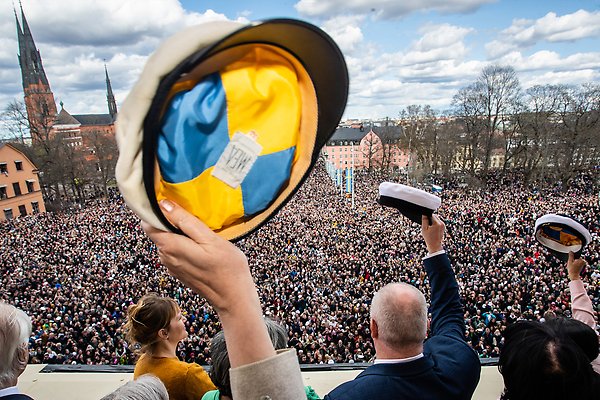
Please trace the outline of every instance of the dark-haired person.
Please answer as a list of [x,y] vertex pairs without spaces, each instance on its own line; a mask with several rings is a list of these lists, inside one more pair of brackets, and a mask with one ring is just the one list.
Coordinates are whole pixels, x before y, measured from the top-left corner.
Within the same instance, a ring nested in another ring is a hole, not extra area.
[[594,368],[594,361],[596,361],[600,352],[598,336],[592,328],[584,323],[575,319],[562,317],[560,318],[553,318],[545,321],[545,323],[552,327],[555,330],[563,333],[576,343],[582,350]]
[[[571,298],[571,302],[572,314],[574,319],[580,321],[593,329],[596,334],[596,320],[593,309],[593,304],[586,291],[581,278],[581,272],[586,265],[586,261],[581,258],[575,259],[574,254],[570,251],[567,263],[567,269],[569,281],[569,287]],[[591,361],[594,371],[600,374],[600,358],[598,355],[598,342],[599,338],[596,335],[596,355]]]
[[445,224],[434,214],[430,225],[428,217],[423,216],[421,230],[428,252],[424,264],[431,288],[431,302],[430,311],[432,316],[430,337],[425,341],[427,329],[427,305],[423,293],[411,285],[398,283],[387,284],[375,294],[372,302],[370,328],[376,352],[375,364],[368,368],[354,379],[339,386],[324,398],[329,400],[392,399],[436,399],[455,400],[470,399],[476,388],[480,375],[480,364],[477,355],[467,344],[464,337],[465,325],[457,281],[443,246]]
[[131,343],[140,345],[142,354],[135,366],[134,379],[146,374],[153,374],[163,382],[168,391],[170,400],[200,399],[206,392],[215,388],[206,371],[199,365],[195,363],[187,363],[179,360],[176,354],[178,343],[188,337],[185,325],[185,320],[177,303],[171,298],[158,296],[154,294],[146,294],[137,303],[129,307],[125,330],[127,338]]
[[551,323],[543,323],[536,321],[519,321],[507,327],[504,333],[505,342],[499,358],[499,370],[503,377],[505,389],[501,400],[597,400],[600,396],[600,376],[593,371],[589,359],[579,345],[561,328]]
[[31,400],[31,397],[20,393],[17,387],[18,378],[24,371],[27,365],[29,356],[28,349],[28,343],[32,329],[31,318],[21,310],[0,300],[0,399],[5,400]]

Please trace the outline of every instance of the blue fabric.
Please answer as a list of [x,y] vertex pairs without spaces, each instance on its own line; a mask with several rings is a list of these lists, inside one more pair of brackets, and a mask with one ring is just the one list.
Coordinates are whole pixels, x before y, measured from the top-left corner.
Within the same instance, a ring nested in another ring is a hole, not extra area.
[[241,184],[243,199],[244,214],[248,216],[264,210],[275,198],[284,183],[288,181],[295,152],[295,147],[292,148],[258,157],[255,163]]
[[162,131],[158,138],[157,155],[161,174],[164,180],[170,183],[179,183],[191,180],[198,176],[208,168],[214,166],[229,142],[227,118],[227,106],[226,97],[219,73],[215,73],[206,77],[191,90],[179,93],[174,96],[167,109],[163,118]]
[[432,317],[430,338],[424,343],[424,357],[407,363],[393,364],[376,364],[366,369],[353,380],[341,385],[325,396],[325,400],[393,399],[462,400],[470,399],[479,381],[481,367],[477,354],[465,343],[463,312],[459,297],[458,286],[447,255],[443,254],[424,260],[425,268],[431,284],[431,305],[430,310]]

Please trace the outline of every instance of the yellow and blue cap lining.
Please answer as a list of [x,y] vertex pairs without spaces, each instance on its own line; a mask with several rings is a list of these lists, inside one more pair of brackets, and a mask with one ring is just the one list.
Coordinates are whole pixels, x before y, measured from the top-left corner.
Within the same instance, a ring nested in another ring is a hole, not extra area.
[[[253,43],[236,46],[218,53],[181,76],[169,90],[160,121],[160,129],[156,139],[154,189],[156,202],[168,198],[177,202],[216,231],[228,230],[227,237],[235,236],[235,230],[246,231],[250,228],[241,224],[261,224],[260,214],[266,211],[265,218],[272,213],[271,206],[278,206],[276,199],[289,186],[293,191],[310,167],[313,154],[317,114],[316,96],[310,78],[301,63],[288,51],[273,45]],[[238,186],[233,187],[215,176],[215,167],[236,134],[249,135],[262,150]]]

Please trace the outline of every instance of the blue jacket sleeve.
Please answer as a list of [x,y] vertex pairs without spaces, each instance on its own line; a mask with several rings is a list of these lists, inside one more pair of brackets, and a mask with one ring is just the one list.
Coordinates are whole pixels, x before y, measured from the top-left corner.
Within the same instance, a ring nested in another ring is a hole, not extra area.
[[454,273],[451,267],[449,257],[445,254],[441,254],[424,260],[425,269],[430,281],[431,293],[430,299],[431,304],[430,308],[430,312],[432,316],[431,327],[431,336],[440,335],[445,335],[454,336],[464,340],[464,315],[459,295],[458,286]]

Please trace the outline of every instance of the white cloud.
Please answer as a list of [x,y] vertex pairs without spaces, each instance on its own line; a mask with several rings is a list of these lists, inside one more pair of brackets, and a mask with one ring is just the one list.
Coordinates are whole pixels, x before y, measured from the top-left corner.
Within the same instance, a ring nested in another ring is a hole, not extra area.
[[337,16],[328,20],[323,24],[322,29],[330,35],[345,54],[350,54],[355,51],[357,47],[363,40],[363,34],[360,25],[364,20],[364,18],[360,16]]
[[516,19],[510,27],[500,32],[500,39],[492,41],[486,45],[486,49],[489,55],[493,58],[502,56],[514,50],[522,49],[530,47],[542,41],[553,42],[567,42],[587,38],[600,36],[600,11],[590,12],[583,10],[578,10],[577,12],[558,17],[555,12],[549,12],[543,17],[536,20]]
[[531,87],[535,85],[558,84],[571,84],[576,85],[600,80],[600,72],[596,69],[582,69],[575,71],[551,71],[541,74],[538,73],[529,75],[521,76],[521,83],[523,87]]
[[311,17],[328,18],[341,14],[360,15],[372,15],[376,18],[381,19],[394,19],[403,17],[414,12],[425,11],[437,11],[443,13],[466,13],[474,11],[483,5],[497,1],[494,0],[391,0],[300,0],[294,6],[300,14]]
[[529,56],[524,56],[519,52],[511,52],[498,60],[501,64],[512,65],[517,71],[530,72],[536,71],[540,72],[551,71],[557,72],[564,71],[574,71],[595,69],[600,71],[600,52],[586,53],[578,53],[563,57],[559,53],[543,50],[535,53]]
[[414,43],[412,47],[416,50],[425,51],[451,46],[457,42],[461,42],[465,37],[468,34],[474,31],[473,29],[456,26],[448,24],[434,25],[430,24],[421,28],[419,33],[423,34],[423,37]]
[[474,30],[447,24],[437,25],[429,25],[420,28],[421,37],[408,45],[406,49],[392,53],[374,53],[366,57],[356,56],[347,58],[351,78],[350,101],[347,108],[346,115],[366,118],[387,116],[395,117],[401,109],[411,104],[429,104],[435,108],[444,109],[448,107],[450,100],[456,91],[478,75],[486,63],[468,60],[468,50],[462,41]]
[[[178,0],[63,0],[59,1],[29,0],[23,3],[23,8],[36,44],[42,56],[44,67],[57,101],[63,100],[69,111],[75,114],[106,112],[106,92],[104,76],[104,59],[106,61],[114,93],[118,104],[123,101],[125,96],[139,75],[147,57],[165,38],[185,27],[209,21],[229,19],[224,15],[211,10],[200,13],[184,10]],[[3,0],[0,4],[0,85],[0,108],[14,99],[22,100],[23,96],[17,55],[18,51],[14,13],[10,2]],[[236,20],[242,22],[248,22],[242,12]],[[17,2],[17,11],[20,20],[20,10]]]

